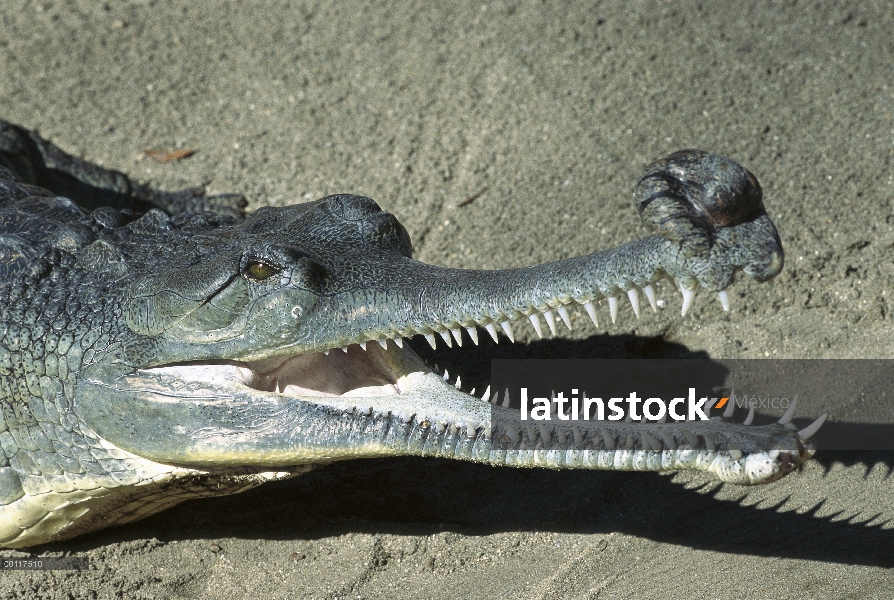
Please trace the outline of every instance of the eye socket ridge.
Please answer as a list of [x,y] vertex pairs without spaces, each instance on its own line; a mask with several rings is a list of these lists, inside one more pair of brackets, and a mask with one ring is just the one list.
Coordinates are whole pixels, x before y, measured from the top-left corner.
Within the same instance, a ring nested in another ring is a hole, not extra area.
[[242,271],[243,276],[252,281],[257,282],[261,282],[281,272],[281,268],[270,261],[265,259],[255,258],[248,258],[245,262]]

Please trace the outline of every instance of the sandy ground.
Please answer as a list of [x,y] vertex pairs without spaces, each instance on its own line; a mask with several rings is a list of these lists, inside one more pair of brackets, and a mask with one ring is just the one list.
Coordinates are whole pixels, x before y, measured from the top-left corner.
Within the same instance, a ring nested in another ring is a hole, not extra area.
[[[679,299],[664,288],[670,308],[637,321],[626,307],[617,324],[595,329],[582,314],[572,335],[533,344],[530,327],[516,327],[522,343],[461,354],[439,350],[437,359],[473,379],[484,376],[488,356],[654,355],[656,347],[706,352],[710,357],[894,358],[892,247],[894,243],[894,9],[889,2],[675,2],[517,3],[354,2],[24,1],[4,0],[0,9],[0,116],[39,131],[71,152],[169,189],[196,185],[248,194],[254,207],[300,202],[343,190],[370,195],[406,225],[424,262],[467,268],[509,268],[584,253],[643,236],[629,198],[642,165],[679,148],[699,147],[731,156],[757,174],[788,254],[786,269],[771,286],[745,282],[734,287],[732,314],[704,295],[684,320],[678,315]],[[49,549],[91,557],[90,572],[0,573],[1,598],[670,598],[894,598],[894,460],[891,453],[820,453],[802,471],[772,485],[750,489],[715,485],[698,476],[495,469],[441,461],[405,459],[335,464],[298,479],[233,497],[191,502],[129,527],[109,530]],[[190,159],[163,165],[137,157],[147,148],[196,148]]]

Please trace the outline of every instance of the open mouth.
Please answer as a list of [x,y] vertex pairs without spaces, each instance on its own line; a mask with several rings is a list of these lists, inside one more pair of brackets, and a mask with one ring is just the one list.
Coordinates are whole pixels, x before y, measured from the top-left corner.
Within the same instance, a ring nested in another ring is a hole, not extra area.
[[267,392],[276,392],[292,396],[312,397],[321,396],[379,396],[396,395],[400,393],[399,380],[401,374],[397,373],[383,350],[376,344],[369,344],[365,350],[355,344],[339,350],[322,353],[303,354],[255,362],[243,363],[239,366],[250,372],[245,374],[245,384],[254,389]]
[[[172,410],[185,410],[189,419],[203,411],[222,411],[224,421],[230,422],[230,414],[259,414],[254,424],[268,423],[272,432],[283,419],[290,424],[281,426],[287,431],[294,416],[309,411],[324,411],[333,419],[370,417],[373,422],[389,422],[431,427],[435,433],[464,430],[471,437],[485,431],[489,440],[492,407],[488,399],[467,393],[458,385],[430,368],[410,349],[389,341],[384,345],[369,342],[364,350],[360,344],[351,344],[342,349],[249,361],[222,360],[181,363],[141,369],[126,375],[112,386],[117,392],[163,413]],[[327,456],[335,451],[328,449]]]
[[[564,468],[610,468],[620,470],[657,470],[693,468],[712,472],[722,480],[738,483],[767,482],[782,476],[813,453],[807,441],[825,421],[825,415],[801,431],[790,425],[795,403],[777,424],[750,428],[751,415],[741,427],[732,428],[732,411],[706,421],[642,423],[628,421],[613,423],[562,419],[522,424],[518,411],[484,391],[484,398],[467,393],[427,366],[410,348],[388,341],[351,344],[342,349],[253,360],[203,361],[140,369],[109,385],[128,402],[113,404],[114,419],[99,411],[87,417],[104,427],[100,434],[147,459],[190,466],[257,465],[267,468],[362,457],[410,454],[455,457],[507,465]],[[135,445],[131,415],[139,414],[147,434]]]
[[432,381],[436,380],[453,390],[455,386],[447,384],[422,362],[414,352],[389,342],[386,349],[376,343],[354,344],[325,352],[302,354],[251,361],[207,361],[183,363],[140,369],[139,374],[161,380],[204,383],[223,388],[234,387],[294,398],[350,398],[396,396],[409,392],[413,386],[410,380],[423,376]]

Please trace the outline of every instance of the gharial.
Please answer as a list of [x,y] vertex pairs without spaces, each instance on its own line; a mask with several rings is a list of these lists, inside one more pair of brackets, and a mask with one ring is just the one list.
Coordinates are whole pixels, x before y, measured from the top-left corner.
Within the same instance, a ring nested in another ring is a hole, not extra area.
[[616,248],[527,268],[487,271],[442,268],[413,261],[407,230],[369,198],[343,194],[282,208],[262,207],[243,219],[244,198],[236,195],[207,196],[198,190],[165,193],[135,183],[122,174],[76,159],[26,129],[0,122],[0,547],[27,547],[142,518],[192,497],[235,493],[336,460],[394,455],[442,456],[498,465],[635,470],[699,469],[740,485],[772,481],[791,471],[814,453],[810,438],[823,419],[798,432],[787,414],[780,423],[754,427],[717,420],[687,422],[551,422],[548,427],[517,428],[517,412],[461,391],[426,366],[402,341],[416,335],[461,343],[463,330],[477,344],[479,329],[513,338],[512,319],[528,319],[540,334],[541,314],[554,332],[557,316],[568,324],[568,308],[581,305],[596,322],[596,306],[605,300],[613,320],[622,294],[637,308],[641,290],[655,309],[654,281],[670,276],[682,286],[684,315],[698,286],[717,293],[727,309],[726,289],[739,270],[761,282],[776,276],[784,266],[780,238],[764,208],[760,186],[752,174],[729,159],[697,150],[680,151],[650,165],[635,189],[636,206],[652,235]]

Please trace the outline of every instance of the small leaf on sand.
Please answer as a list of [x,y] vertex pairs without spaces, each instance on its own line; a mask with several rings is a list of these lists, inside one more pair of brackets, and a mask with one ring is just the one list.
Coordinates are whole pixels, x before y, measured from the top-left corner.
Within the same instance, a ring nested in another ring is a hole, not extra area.
[[167,151],[165,150],[144,150],[143,155],[161,163],[176,161],[186,158],[194,154],[196,150],[194,149],[182,149],[180,150]]

